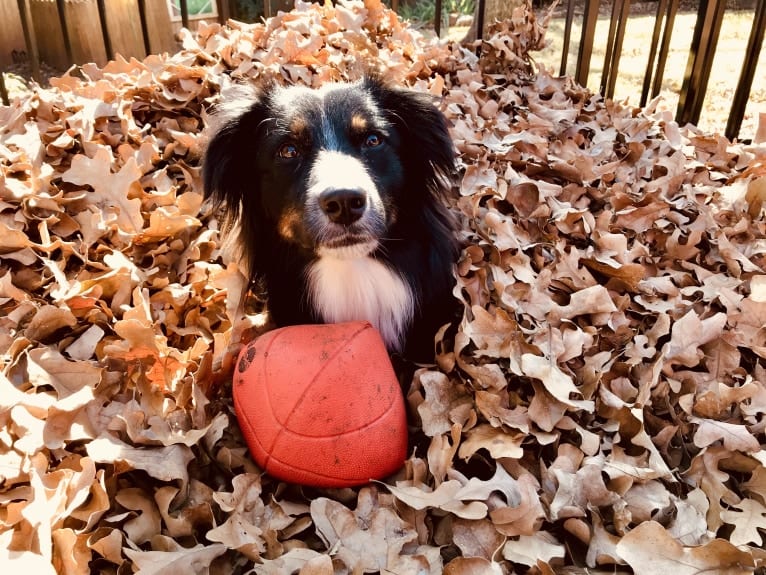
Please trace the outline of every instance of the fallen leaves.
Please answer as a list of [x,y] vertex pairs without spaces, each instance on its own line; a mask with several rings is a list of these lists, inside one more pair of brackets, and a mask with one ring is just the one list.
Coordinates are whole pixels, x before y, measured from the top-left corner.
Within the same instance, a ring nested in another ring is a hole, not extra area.
[[[766,459],[763,454],[766,401],[766,229],[763,216],[764,150],[676,125],[665,111],[624,107],[535,68],[528,51],[543,44],[544,25],[523,5],[479,46],[463,46],[425,38],[376,0],[319,4],[298,2],[295,10],[258,24],[202,25],[196,36],[184,31],[181,52],[82,68],[84,78],[66,75],[0,113],[0,562],[36,572],[360,573],[552,573],[569,567],[654,573],[748,573],[763,569],[766,522]],[[199,165],[208,111],[230,83],[264,77],[310,85],[359,77],[366,66],[381,67],[387,79],[439,97],[460,156],[460,178],[452,200],[465,248],[457,267],[456,296],[466,304],[455,338],[440,336],[437,366],[418,369],[408,390],[413,449],[404,469],[384,482],[353,490],[315,491],[275,482],[250,461],[233,417],[229,389],[233,359],[241,343],[269,327],[260,300],[241,296],[245,281],[202,199]]]

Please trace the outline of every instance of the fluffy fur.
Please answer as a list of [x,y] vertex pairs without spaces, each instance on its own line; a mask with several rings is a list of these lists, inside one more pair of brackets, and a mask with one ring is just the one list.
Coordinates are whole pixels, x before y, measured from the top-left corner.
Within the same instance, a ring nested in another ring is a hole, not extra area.
[[249,96],[240,94],[222,105],[204,160],[204,183],[207,196],[221,208],[238,240],[252,280],[260,280],[267,290],[269,310],[276,325],[368,320],[379,329],[389,349],[420,360],[433,358],[433,337],[439,327],[450,320],[454,309],[452,268],[458,253],[452,218],[439,197],[450,187],[455,168],[453,148],[444,118],[427,95],[390,87],[374,77],[356,83],[327,85],[319,89],[265,85]]

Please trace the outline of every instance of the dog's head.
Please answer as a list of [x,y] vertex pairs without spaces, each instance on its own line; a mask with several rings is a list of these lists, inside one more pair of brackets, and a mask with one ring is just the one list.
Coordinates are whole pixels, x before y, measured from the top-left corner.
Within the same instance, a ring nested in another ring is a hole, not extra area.
[[454,154],[444,118],[428,95],[389,87],[374,77],[350,84],[330,84],[316,90],[300,87],[262,86],[251,97],[223,103],[219,116],[219,126],[210,140],[204,162],[204,183],[207,195],[222,208],[230,222],[240,222],[246,253],[251,254],[251,272],[257,273],[254,257],[256,228],[274,230],[279,239],[317,256],[360,257],[375,251],[384,240],[403,239],[396,229],[413,225],[412,214],[421,211],[428,212],[437,195],[445,188],[454,169]]

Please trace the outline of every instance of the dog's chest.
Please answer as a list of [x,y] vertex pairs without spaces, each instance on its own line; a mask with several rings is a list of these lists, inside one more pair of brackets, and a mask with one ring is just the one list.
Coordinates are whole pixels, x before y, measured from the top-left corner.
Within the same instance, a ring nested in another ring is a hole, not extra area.
[[349,321],[367,320],[377,328],[390,349],[400,350],[407,330],[412,319],[414,306],[412,290],[399,274],[384,264],[370,257],[344,259],[328,257],[321,257],[310,266],[307,276],[310,302],[317,315],[325,322],[330,323]]

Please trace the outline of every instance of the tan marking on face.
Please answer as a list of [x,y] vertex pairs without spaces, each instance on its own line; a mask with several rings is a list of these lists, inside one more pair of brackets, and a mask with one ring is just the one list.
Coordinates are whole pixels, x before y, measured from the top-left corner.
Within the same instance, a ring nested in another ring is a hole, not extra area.
[[289,130],[293,135],[297,136],[301,135],[308,130],[308,123],[306,119],[300,116],[296,116],[290,123]]
[[294,230],[298,229],[301,224],[301,217],[297,210],[291,209],[287,209],[281,216],[278,223],[278,231],[281,237],[287,240],[294,240],[296,235]]
[[353,115],[351,122],[351,126],[354,131],[361,132],[365,131],[368,127],[368,123],[366,119],[362,116],[358,115]]

